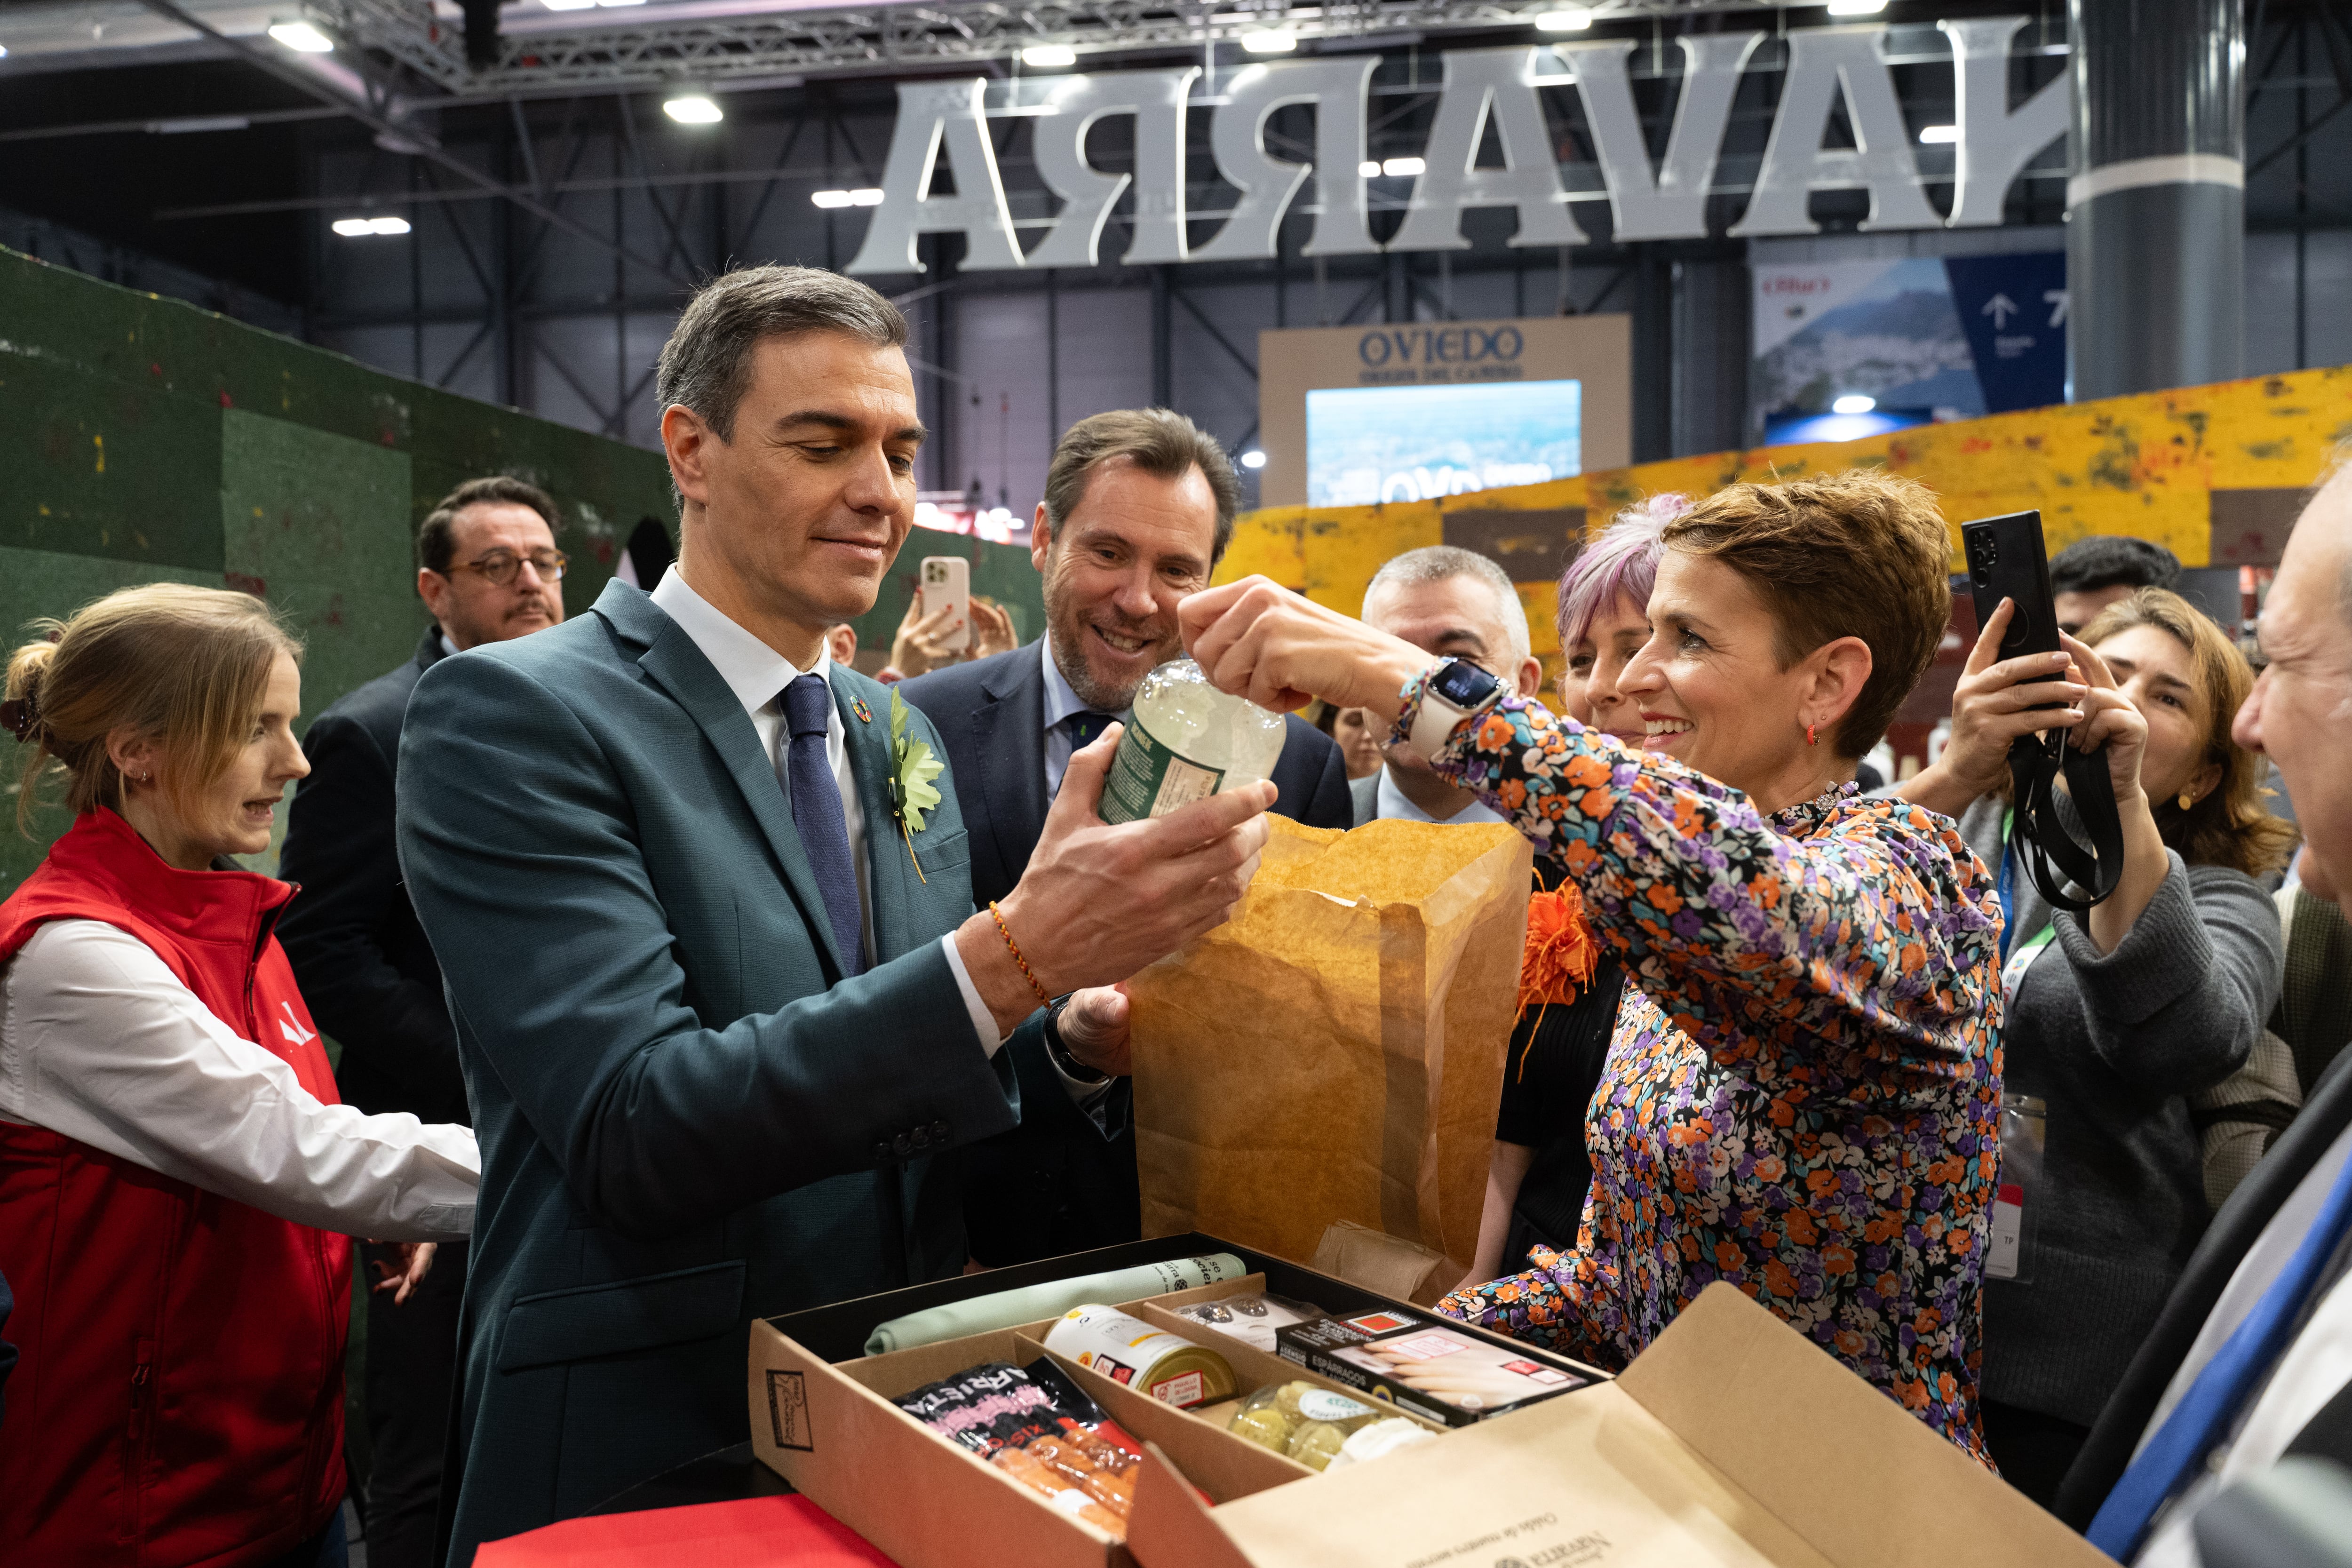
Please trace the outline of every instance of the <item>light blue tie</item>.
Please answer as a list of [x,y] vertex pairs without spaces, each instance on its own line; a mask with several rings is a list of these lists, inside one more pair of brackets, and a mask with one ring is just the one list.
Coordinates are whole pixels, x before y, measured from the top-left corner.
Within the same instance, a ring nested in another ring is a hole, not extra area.
[[2120,1478],[2086,1531],[2089,1542],[2117,1562],[2129,1562],[2158,1512],[2206,1464],[2210,1452],[2231,1436],[2246,1399],[2261,1387],[2291,1338],[2305,1303],[2352,1221],[2352,1162],[2348,1160],[2291,1259]]

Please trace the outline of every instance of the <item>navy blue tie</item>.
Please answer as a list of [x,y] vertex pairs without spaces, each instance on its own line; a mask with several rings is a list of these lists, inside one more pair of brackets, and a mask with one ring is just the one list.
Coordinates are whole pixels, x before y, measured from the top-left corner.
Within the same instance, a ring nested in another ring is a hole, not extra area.
[[1112,723],[1118,721],[1115,716],[1097,711],[1082,710],[1066,716],[1062,722],[1072,739],[1074,751],[1082,749],[1092,742]]
[[828,684],[817,675],[804,675],[787,685],[781,700],[789,736],[787,774],[795,828],[820,889],[845,966],[845,977],[863,973],[862,922],[858,887],[839,788],[828,759],[826,743],[833,702]]

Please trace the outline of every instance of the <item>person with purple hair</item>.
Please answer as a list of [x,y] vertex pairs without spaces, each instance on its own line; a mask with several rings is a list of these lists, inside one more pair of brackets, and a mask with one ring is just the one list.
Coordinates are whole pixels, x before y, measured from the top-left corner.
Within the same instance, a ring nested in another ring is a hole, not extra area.
[[[1624,984],[1622,965],[1606,953],[1565,1004],[1526,1008],[1511,1039],[1475,1255],[1458,1289],[1528,1270],[1531,1246],[1572,1252],[1592,1173],[1584,1134],[1585,1112],[1600,1083]],[[1664,525],[1690,506],[1687,497],[1669,493],[1652,497],[1623,510],[1573,556],[1559,579],[1556,624],[1566,663],[1559,685],[1561,713],[1639,748],[1645,729],[1638,708],[1618,689],[1616,679],[1651,636],[1645,609],[1664,549]],[[1559,880],[1546,878],[1547,892]]]

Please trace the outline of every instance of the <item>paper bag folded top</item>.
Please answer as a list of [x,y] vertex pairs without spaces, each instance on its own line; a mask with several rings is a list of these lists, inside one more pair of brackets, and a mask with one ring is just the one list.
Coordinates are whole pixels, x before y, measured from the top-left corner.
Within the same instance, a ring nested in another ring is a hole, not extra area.
[[1146,1236],[1203,1230],[1292,1259],[1310,1259],[1328,1226],[1349,1220],[1444,1253],[1457,1277],[1473,1257],[1517,993],[1530,886],[1532,847],[1514,827],[1378,821],[1342,834],[1270,817],[1272,837],[1236,918],[1145,971],[1131,983],[1135,1112]]

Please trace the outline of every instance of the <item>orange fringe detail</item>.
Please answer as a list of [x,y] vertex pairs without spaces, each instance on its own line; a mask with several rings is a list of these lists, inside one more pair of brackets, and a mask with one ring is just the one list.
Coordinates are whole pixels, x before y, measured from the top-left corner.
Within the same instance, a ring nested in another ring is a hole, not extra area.
[[[1523,1017],[1528,1005],[1537,1005],[1538,1029],[1543,1009],[1553,1003],[1566,1004],[1573,1001],[1596,971],[1601,952],[1588,924],[1580,895],[1573,884],[1566,883],[1555,890],[1538,889],[1531,895],[1518,994],[1518,1013]],[[1523,1080],[1527,1052],[1522,1050],[1517,1076]]]

